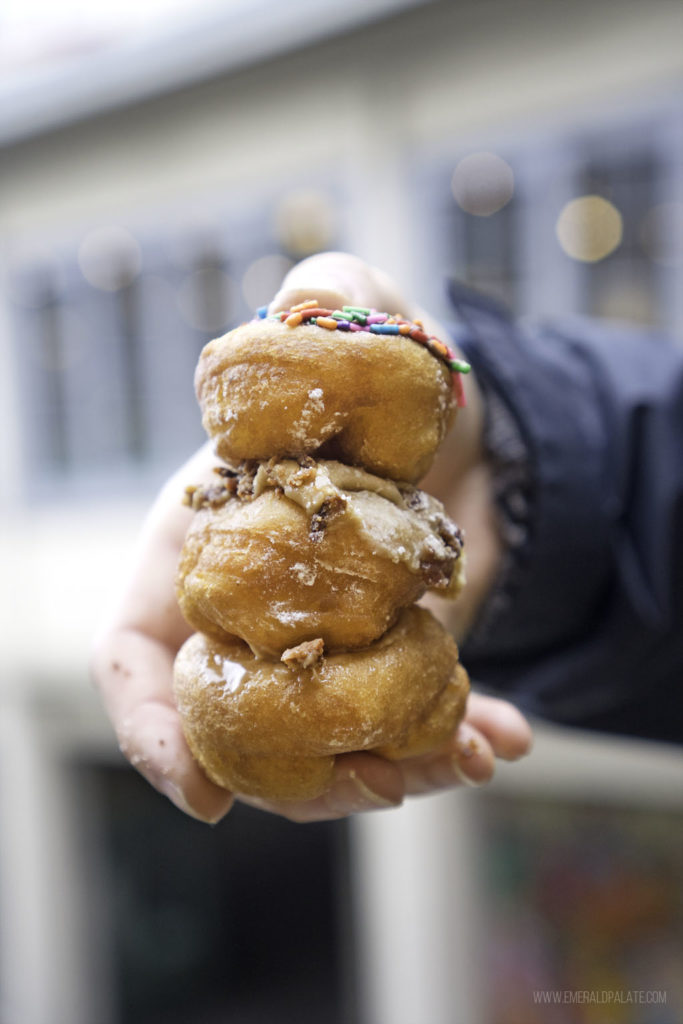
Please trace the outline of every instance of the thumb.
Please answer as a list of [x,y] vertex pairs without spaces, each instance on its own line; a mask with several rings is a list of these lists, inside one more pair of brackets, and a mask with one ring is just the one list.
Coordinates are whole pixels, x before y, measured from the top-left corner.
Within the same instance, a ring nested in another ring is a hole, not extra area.
[[335,309],[347,304],[367,306],[392,312],[410,313],[409,305],[396,282],[388,275],[374,268],[358,257],[343,252],[327,252],[312,256],[295,265],[286,276],[278,292],[270,304],[270,312],[289,308],[299,302],[314,298],[324,307]]

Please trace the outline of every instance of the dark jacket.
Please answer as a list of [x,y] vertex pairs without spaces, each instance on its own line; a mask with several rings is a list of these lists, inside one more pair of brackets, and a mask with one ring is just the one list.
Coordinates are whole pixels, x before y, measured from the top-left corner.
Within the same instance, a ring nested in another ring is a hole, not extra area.
[[525,449],[526,475],[517,479],[520,502],[503,487],[499,496],[502,518],[521,520],[497,593],[463,648],[462,657],[475,682],[509,697],[527,711],[561,723],[683,743],[683,349],[660,335],[575,319],[530,328],[514,322],[505,313],[453,286],[452,297],[464,328],[454,333],[487,393],[511,421]]

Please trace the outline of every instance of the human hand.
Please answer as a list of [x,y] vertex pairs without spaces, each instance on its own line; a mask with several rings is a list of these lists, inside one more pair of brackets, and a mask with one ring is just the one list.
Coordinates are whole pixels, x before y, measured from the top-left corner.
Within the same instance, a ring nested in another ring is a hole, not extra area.
[[[234,796],[209,781],[189,751],[172,695],[172,670],[176,652],[191,632],[181,615],[175,597],[174,581],[179,553],[193,513],[181,504],[185,485],[210,481],[216,460],[208,444],[167,483],[148,516],[129,581],[95,643],[92,669],[124,754],[149,782],[184,812],[207,822],[216,822],[230,810]],[[305,804],[246,801],[295,821],[324,820],[362,811],[399,805],[406,795],[425,793],[466,782],[479,785],[492,777],[496,757],[513,760],[527,753],[531,740],[530,728],[519,712],[507,702],[471,694],[463,723],[447,745],[429,755],[394,763],[369,753],[349,753],[336,758],[333,781],[324,795]],[[476,610],[476,595],[484,595],[496,562],[497,546],[480,452],[481,404],[475,381],[467,381],[468,408],[457,428],[461,439],[447,469],[437,467],[431,475],[441,490],[461,509],[454,515],[469,533],[468,585],[457,606],[473,586],[476,594],[454,625],[460,634]],[[300,263],[289,274],[270,308],[284,308],[312,296],[325,305],[360,304],[416,316],[391,280],[355,258],[341,254],[325,254]],[[423,315],[428,332],[444,334],[440,327]],[[490,532],[475,518],[485,511]],[[472,549],[480,542],[489,546],[482,553]]]

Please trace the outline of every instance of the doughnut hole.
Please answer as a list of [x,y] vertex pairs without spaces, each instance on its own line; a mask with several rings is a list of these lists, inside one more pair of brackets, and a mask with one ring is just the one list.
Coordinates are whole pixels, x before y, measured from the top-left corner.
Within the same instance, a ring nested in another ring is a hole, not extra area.
[[202,351],[194,379],[205,430],[215,442],[218,454],[233,466],[244,460],[332,453],[341,461],[393,479],[415,482],[426,473],[455,413],[450,372],[443,363],[418,343],[400,336],[383,336],[361,331],[349,335],[311,325],[293,329],[274,322],[263,321],[247,324],[208,344]]
[[322,794],[329,783],[335,755],[359,750],[386,751],[393,757],[413,756],[416,749],[424,750],[428,741],[438,746],[453,733],[463,715],[468,686],[466,673],[458,670],[458,650],[452,638],[428,611],[414,606],[405,610],[394,627],[375,643],[359,651],[328,656],[307,667],[260,660],[237,638],[223,643],[197,633],[184,644],[175,660],[174,692],[184,731],[193,755],[213,782],[239,794],[275,800],[313,799]]
[[[219,639],[231,634],[243,639],[257,655],[277,660],[285,649],[321,637],[328,652],[367,647],[393,624],[401,609],[421,598],[427,588],[427,580],[418,566],[412,567],[379,545],[385,534],[408,518],[389,502],[370,494],[354,494],[354,516],[346,512],[332,516],[320,534],[311,532],[311,517],[299,505],[271,489],[248,501],[232,500],[218,509],[205,508],[197,512],[190,526],[181,555],[177,577],[177,592],[180,609],[191,627]],[[368,521],[366,529],[359,528],[359,519]]]

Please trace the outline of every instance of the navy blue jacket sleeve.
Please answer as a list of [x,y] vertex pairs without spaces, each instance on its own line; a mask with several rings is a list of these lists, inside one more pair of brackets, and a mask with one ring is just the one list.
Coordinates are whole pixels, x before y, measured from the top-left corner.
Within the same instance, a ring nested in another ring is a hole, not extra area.
[[457,338],[486,390],[504,404],[518,428],[528,455],[530,490],[528,529],[509,578],[510,592],[502,610],[463,645],[462,657],[474,679],[488,689],[505,694],[529,712],[560,723],[683,743],[683,348],[656,334],[606,326],[577,318],[557,324],[525,328],[495,309],[465,300],[454,291],[454,302],[466,329]]

